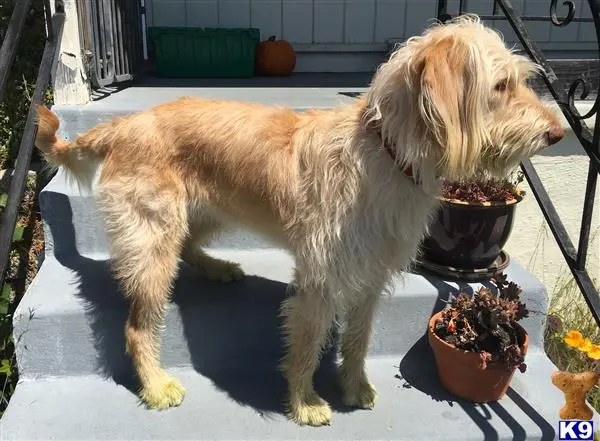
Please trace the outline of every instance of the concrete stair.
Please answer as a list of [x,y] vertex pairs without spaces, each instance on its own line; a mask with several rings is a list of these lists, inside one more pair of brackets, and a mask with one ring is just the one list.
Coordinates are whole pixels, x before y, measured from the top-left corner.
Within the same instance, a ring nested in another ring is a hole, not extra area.
[[[346,409],[341,403],[335,379],[336,347],[327,350],[315,379],[319,392],[332,404],[335,416],[331,426],[321,428],[299,427],[284,418],[282,404],[286,384],[275,368],[282,351],[278,312],[294,263],[288,254],[245,232],[234,233],[211,244],[209,253],[240,262],[248,275],[243,281],[225,284],[207,282],[183,263],[163,332],[162,359],[165,367],[182,381],[188,392],[182,406],[164,411],[149,411],[139,404],[135,392],[137,386],[130,362],[124,351],[124,326],[128,308],[110,275],[105,232],[92,199],[68,185],[61,171],[39,195],[47,240],[45,259],[36,278],[14,315],[15,336],[20,382],[0,425],[0,439],[21,440],[249,439],[456,440],[554,440],[562,394],[550,384],[550,374],[555,368],[543,352],[543,330],[547,300],[545,288],[514,260],[507,270],[509,277],[521,285],[531,314],[523,323],[531,338],[527,373],[516,373],[508,397],[496,403],[480,406],[454,398],[441,387],[425,334],[428,319],[459,288],[476,289],[478,284],[456,284],[427,274],[409,273],[398,280],[392,293],[382,299],[374,327],[374,336],[367,367],[380,398],[374,411]],[[57,108],[63,120],[63,133],[72,137],[80,121],[104,120],[117,112],[115,107],[98,110],[99,102],[79,109]],[[155,94],[128,89],[113,95],[145,96],[145,102],[133,102],[127,109],[187,94],[179,89]],[[312,97],[321,96],[323,107],[340,98],[337,92],[312,91]],[[289,91],[278,102],[301,108],[304,104]],[[236,98],[244,99],[245,89],[235,89]],[[221,95],[235,94],[228,89]]]
[[62,134],[70,137],[112,117],[126,115],[160,103],[176,99],[183,96],[192,96],[213,99],[224,99],[241,100],[271,105],[286,105],[298,110],[305,110],[311,108],[328,108],[341,103],[351,101],[353,97],[367,88],[373,75],[365,72],[354,74],[306,74],[280,78],[225,79],[149,79],[134,87],[130,87],[84,106],[70,105],[61,105],[54,108],[64,121]]

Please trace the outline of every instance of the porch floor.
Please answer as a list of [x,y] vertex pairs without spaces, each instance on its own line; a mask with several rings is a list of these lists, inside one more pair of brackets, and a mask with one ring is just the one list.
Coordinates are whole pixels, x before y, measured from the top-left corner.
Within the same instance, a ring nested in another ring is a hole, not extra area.
[[50,439],[63,440],[175,440],[180,439],[225,440],[309,440],[417,440],[421,441],[530,440],[550,441],[555,439],[555,413],[558,409],[557,391],[549,382],[552,366],[541,352],[528,356],[529,373],[516,375],[507,397],[499,402],[483,406],[455,400],[439,386],[427,342],[423,338],[411,352],[402,357],[396,356],[368,360],[367,368],[379,394],[375,410],[351,410],[341,407],[331,374],[318,377],[321,394],[330,401],[334,410],[331,426],[317,428],[297,426],[286,419],[280,410],[285,384],[275,373],[254,371],[247,366],[252,360],[239,360],[246,365],[231,371],[201,375],[192,368],[170,369],[170,373],[179,378],[187,389],[187,395],[180,407],[164,411],[146,410],[126,387],[95,375],[61,378],[29,379],[19,385],[6,414],[2,430],[5,439],[18,440]]
[[261,77],[234,79],[179,79],[146,77],[126,88],[107,95],[98,95],[95,101],[85,106],[92,108],[103,108],[107,106],[128,108],[135,100],[136,108],[140,104],[149,105],[187,95],[198,97],[256,101],[265,104],[284,104],[299,109],[310,107],[326,107],[340,102],[366,90],[372,78],[373,73],[346,73],[342,74],[320,73],[301,73],[285,77]]

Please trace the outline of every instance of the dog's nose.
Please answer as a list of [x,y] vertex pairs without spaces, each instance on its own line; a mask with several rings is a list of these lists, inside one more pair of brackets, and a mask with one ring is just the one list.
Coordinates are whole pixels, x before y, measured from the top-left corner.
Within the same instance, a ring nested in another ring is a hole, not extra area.
[[549,144],[550,145],[552,145],[558,142],[564,137],[564,132],[565,134],[564,128],[559,124],[553,124],[547,133]]

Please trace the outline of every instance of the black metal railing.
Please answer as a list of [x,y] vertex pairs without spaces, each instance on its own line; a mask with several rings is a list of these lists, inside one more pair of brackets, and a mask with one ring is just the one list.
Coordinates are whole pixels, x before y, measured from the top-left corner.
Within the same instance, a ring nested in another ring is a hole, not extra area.
[[86,66],[93,88],[100,91],[105,87],[133,80],[143,67],[143,47],[142,10],[139,1],[121,0],[77,0],[80,36]]
[[[55,2],[55,15],[51,14],[50,0],[44,0],[44,9],[48,34],[42,57],[39,66],[34,92],[32,96],[26,123],[14,166],[13,174],[9,185],[7,202],[0,221],[0,288],[4,283],[12,242],[13,233],[15,228],[20,207],[23,199],[28,173],[30,167],[36,133],[36,120],[35,105],[43,103],[47,87],[49,83],[57,46],[61,36],[65,19],[63,3],[59,0]],[[25,19],[30,9],[30,0],[16,1],[0,51],[0,98],[2,98],[9,72],[14,60],[25,23]]]
[[[584,100],[589,96],[591,80],[582,76],[567,84],[559,79],[537,43],[531,36],[525,23],[527,21],[550,21],[554,26],[563,27],[573,22],[593,22],[595,26],[596,42],[600,44],[600,0],[587,0],[592,18],[576,17],[576,6],[573,1],[567,0],[562,2],[563,14],[558,14],[558,0],[551,0],[548,5],[549,16],[519,16],[509,0],[491,0],[491,15],[478,14],[482,20],[505,20],[509,22],[525,52],[538,64],[542,67],[541,77],[551,95],[558,105],[589,158],[589,165],[585,195],[585,202],[582,214],[578,246],[575,247],[539,176],[530,160],[523,161],[521,167],[558,245],[598,325],[600,325],[600,296],[586,268],[586,259],[588,252],[590,233],[598,175],[600,171],[600,118],[597,114],[600,107],[600,94],[597,93],[591,109],[582,116],[575,106],[576,96],[579,92],[579,99]],[[449,19],[447,0],[438,0],[438,19],[442,21]],[[466,1],[460,0],[458,15],[468,12]],[[593,128],[588,127],[585,120],[596,116]]]

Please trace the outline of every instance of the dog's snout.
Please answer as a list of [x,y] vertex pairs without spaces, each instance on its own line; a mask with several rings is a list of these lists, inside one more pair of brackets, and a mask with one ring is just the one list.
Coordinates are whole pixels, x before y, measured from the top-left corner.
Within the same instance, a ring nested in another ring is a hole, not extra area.
[[558,142],[564,137],[564,132],[565,134],[564,128],[559,124],[553,124],[547,133],[548,140],[550,145],[552,145]]

